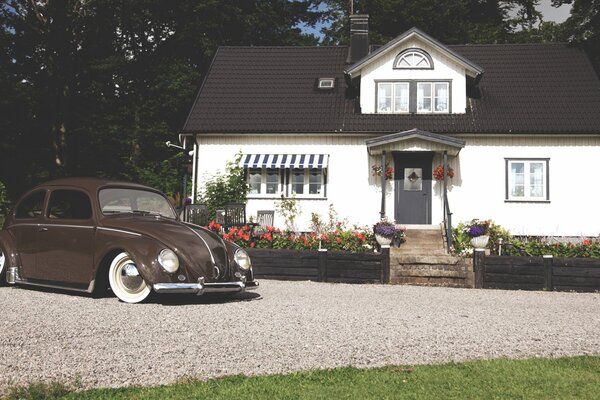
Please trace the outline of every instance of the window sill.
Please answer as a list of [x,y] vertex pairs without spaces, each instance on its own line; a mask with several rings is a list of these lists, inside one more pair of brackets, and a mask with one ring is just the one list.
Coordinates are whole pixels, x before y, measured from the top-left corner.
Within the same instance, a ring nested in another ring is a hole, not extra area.
[[549,204],[552,202],[549,200],[543,200],[525,199],[521,200],[511,199],[505,199],[504,202],[507,203],[536,203]]

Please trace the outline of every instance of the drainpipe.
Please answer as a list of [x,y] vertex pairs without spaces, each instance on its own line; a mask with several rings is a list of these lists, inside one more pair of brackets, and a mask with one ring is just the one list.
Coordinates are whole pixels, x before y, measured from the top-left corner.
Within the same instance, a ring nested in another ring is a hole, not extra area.
[[381,219],[385,219],[385,206],[386,194],[385,190],[386,186],[386,167],[385,169],[386,161],[386,154],[385,150],[382,150],[381,157],[381,166],[382,170],[381,177],[381,185],[382,191],[381,208],[380,215]]

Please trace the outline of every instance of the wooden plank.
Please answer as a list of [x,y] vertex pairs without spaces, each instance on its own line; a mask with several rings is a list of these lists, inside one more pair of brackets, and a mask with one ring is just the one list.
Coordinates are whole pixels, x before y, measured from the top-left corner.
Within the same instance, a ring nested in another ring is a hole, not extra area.
[[379,280],[381,276],[381,272],[377,273],[373,271],[353,270],[340,270],[334,271],[328,270],[328,274],[327,278],[336,278],[340,277],[347,278],[358,278],[375,279]]
[[507,283],[503,283],[485,282],[484,288],[491,289],[515,290],[526,290],[541,291],[543,288],[543,284],[539,285],[520,283],[521,284]]
[[318,270],[314,268],[292,268],[270,267],[263,267],[259,268],[253,268],[254,274],[263,274],[292,275],[299,275],[314,276],[318,276]]
[[542,257],[529,257],[507,256],[486,256],[485,261],[486,266],[491,265],[543,265],[543,261]]
[[526,275],[504,274],[490,274],[486,273],[484,278],[484,282],[511,283],[537,284],[544,285],[544,276]]
[[600,277],[600,268],[594,267],[559,267],[553,266],[553,274],[555,277],[560,276],[569,276],[590,277],[596,278]]
[[485,269],[485,273],[518,275],[522,275],[543,276],[545,273],[545,267],[542,265],[519,266],[501,265],[503,266],[495,265],[486,265]]
[[252,260],[253,268],[259,268],[262,266],[278,267],[297,268],[318,268],[318,260],[310,260],[296,259],[280,260],[268,259],[262,260]]
[[600,291],[600,278],[579,277],[567,276],[555,276],[553,279],[554,284],[557,286],[571,286],[592,287],[597,287]]
[[381,255],[372,253],[357,253],[349,252],[330,251],[328,254],[328,260],[348,260],[355,261],[359,260],[363,261],[372,261],[381,262]]
[[358,284],[376,284],[380,283],[378,279],[374,280],[364,279],[341,278],[340,278],[334,278],[329,281],[331,282],[341,283]]
[[351,263],[345,262],[340,262],[333,260],[328,259],[328,269],[353,269],[376,270],[381,270],[381,263],[374,263],[368,262],[370,263],[356,262]]
[[598,287],[592,287],[570,286],[559,286],[555,285],[554,287],[554,291],[569,292],[599,292],[600,290]]
[[554,266],[565,267],[573,267],[594,268],[600,268],[600,259],[582,258],[554,258]]

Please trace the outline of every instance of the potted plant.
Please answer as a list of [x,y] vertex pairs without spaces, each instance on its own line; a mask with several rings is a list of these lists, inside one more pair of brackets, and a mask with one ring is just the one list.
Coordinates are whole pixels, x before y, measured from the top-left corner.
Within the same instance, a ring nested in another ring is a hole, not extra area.
[[397,234],[397,230],[394,224],[384,219],[376,223],[373,227],[374,234],[377,241],[380,245],[385,245],[389,246],[396,235]]
[[478,219],[473,219],[465,226],[464,230],[467,235],[471,238],[471,245],[476,249],[482,249],[486,247],[488,243],[489,239],[489,233],[490,221],[486,220],[482,221]]
[[405,242],[406,238],[406,227],[404,226],[397,225],[395,226],[396,230],[396,234],[394,235],[393,242],[394,247],[400,247],[401,244]]
[[386,162],[385,169],[381,166],[376,164],[371,167],[373,176],[381,176],[383,172],[385,175],[385,179],[388,180],[393,179],[393,177],[394,169],[388,165],[390,164]]

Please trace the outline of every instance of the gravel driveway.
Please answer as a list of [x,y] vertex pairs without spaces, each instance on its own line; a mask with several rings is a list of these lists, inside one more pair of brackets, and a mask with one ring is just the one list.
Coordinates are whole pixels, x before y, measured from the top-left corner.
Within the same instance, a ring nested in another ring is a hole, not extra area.
[[130,305],[118,302],[116,298],[97,299],[59,292],[6,287],[0,288],[1,317],[0,346],[0,388],[20,383],[48,380],[72,382],[79,377],[84,387],[107,387],[166,384],[182,377],[205,378],[231,374],[263,374],[351,365],[365,367],[393,364],[418,364],[482,358],[600,354],[600,294],[589,294],[434,288],[408,286],[354,285],[262,280],[258,292],[241,294],[229,299],[221,297],[160,297],[156,303]]

